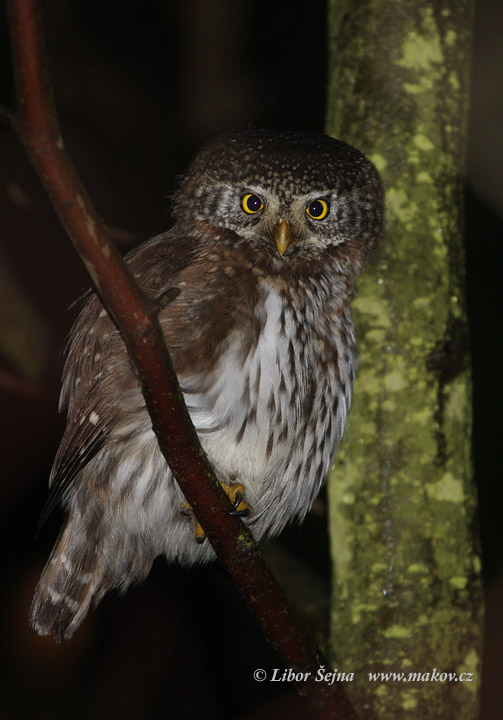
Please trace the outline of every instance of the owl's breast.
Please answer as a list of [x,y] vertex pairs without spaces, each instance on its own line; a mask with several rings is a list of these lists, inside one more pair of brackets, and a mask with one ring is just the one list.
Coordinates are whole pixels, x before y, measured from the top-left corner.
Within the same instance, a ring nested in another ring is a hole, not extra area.
[[[350,402],[353,370],[352,362],[340,362],[342,340],[335,327],[330,337],[317,320],[320,308],[312,308],[308,298],[300,304],[286,301],[283,294],[264,282],[250,327],[236,327],[226,349],[219,359],[204,390],[199,393],[196,378],[184,378],[182,383],[188,408],[204,448],[222,480],[240,482],[245,486],[247,499],[254,509],[251,525],[256,526],[257,535],[277,533],[293,515],[303,515],[309,508],[327,474],[345,424]],[[253,342],[243,343],[241,335],[255,333]]]

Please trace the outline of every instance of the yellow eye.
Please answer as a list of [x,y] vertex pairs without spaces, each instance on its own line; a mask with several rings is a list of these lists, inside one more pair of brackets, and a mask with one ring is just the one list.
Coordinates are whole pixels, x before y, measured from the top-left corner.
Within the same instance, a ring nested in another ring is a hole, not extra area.
[[258,212],[264,208],[263,204],[260,198],[256,195],[251,193],[246,193],[242,198],[242,209],[248,214],[254,214]]
[[317,220],[323,220],[327,216],[329,209],[329,204],[324,200],[313,200],[306,208],[306,212],[312,219]]

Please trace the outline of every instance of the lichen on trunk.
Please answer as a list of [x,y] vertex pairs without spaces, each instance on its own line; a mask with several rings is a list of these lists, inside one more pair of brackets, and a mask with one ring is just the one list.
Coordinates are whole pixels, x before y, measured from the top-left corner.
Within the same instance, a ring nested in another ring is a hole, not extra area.
[[[363,718],[453,718],[467,720],[477,716],[482,614],[480,562],[473,530],[476,502],[471,463],[471,386],[464,289],[463,200],[473,1],[329,0],[330,58],[327,131],[364,151],[380,170],[385,185],[388,223],[383,251],[375,266],[362,278],[352,307],[359,340],[360,362],[349,424],[329,481],[330,519],[334,573],[332,617],[334,658],[338,669],[356,673],[351,689]],[[404,672],[407,680],[369,681],[368,672]],[[439,680],[437,673],[458,673],[458,681]]]

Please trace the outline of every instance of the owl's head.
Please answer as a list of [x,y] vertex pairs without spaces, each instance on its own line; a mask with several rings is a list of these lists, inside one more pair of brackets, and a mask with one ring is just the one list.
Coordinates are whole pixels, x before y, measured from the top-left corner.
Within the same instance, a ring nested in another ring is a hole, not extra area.
[[310,257],[330,248],[339,249],[339,254],[346,254],[351,247],[357,265],[363,265],[379,243],[383,222],[383,191],[376,168],[360,152],[344,142],[316,133],[256,130],[222,134],[203,147],[192,163],[175,198],[175,219],[190,232],[198,232],[198,227],[224,229],[287,262],[296,257]]

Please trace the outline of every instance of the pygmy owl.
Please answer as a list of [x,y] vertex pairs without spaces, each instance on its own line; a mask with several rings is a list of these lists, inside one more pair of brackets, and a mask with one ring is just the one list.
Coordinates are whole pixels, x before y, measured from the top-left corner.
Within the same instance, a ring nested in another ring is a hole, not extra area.
[[[274,536],[293,518],[303,519],[325,479],[343,432],[350,406],[356,359],[355,335],[349,307],[357,276],[376,251],[383,225],[383,193],[376,169],[360,152],[341,141],[320,134],[251,130],[221,135],[201,150],[183,179],[173,201],[174,228],[134,249],[125,259],[142,289],[154,299],[173,286],[181,293],[161,311],[159,318],[192,421],[219,479],[231,497],[257,539]],[[51,472],[49,506],[62,501],[69,514],[35,591],[30,610],[31,623],[40,635],[54,634],[57,639],[71,637],[84,618],[92,601],[96,605],[112,586],[123,590],[146,577],[157,555],[185,565],[210,561],[215,553],[196,525],[158,445],[146,407],[120,335],[95,294],[90,294],[71,332],[59,406],[67,410],[67,426]]]

